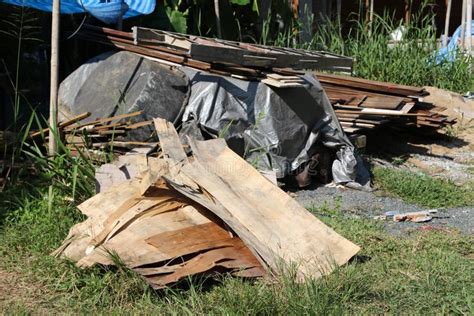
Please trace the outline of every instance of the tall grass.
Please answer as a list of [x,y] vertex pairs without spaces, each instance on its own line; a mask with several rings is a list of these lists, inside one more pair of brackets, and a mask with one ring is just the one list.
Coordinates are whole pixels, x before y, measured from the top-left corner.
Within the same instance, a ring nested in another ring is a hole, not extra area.
[[[437,50],[437,38],[434,26],[434,14],[425,2],[418,11],[414,13],[408,23],[395,19],[393,14],[386,12],[380,16],[375,14],[372,22],[362,19],[357,15],[353,15],[351,19],[342,23],[336,19],[327,21],[318,28],[311,41],[303,43],[298,42],[300,26],[296,22],[291,30],[283,33],[279,33],[272,37],[266,26],[260,42],[273,45],[327,51],[355,58],[353,75],[357,77],[414,86],[433,86],[461,93],[474,90],[474,77],[471,71],[473,59],[458,53],[453,62],[436,63],[434,57]],[[402,40],[398,42],[391,42],[391,34],[401,27],[404,28]],[[267,25],[272,22],[267,21]]]

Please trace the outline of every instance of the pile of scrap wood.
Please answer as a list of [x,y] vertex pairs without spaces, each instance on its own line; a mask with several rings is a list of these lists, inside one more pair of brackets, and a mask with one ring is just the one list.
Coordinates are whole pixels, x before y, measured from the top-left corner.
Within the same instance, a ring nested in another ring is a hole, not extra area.
[[[268,75],[277,74],[290,77],[301,74],[293,69],[308,69],[327,70],[350,73],[352,69],[352,59],[347,57],[319,51],[275,47],[222,40],[169,32],[138,27],[133,27],[133,32],[123,32],[107,28],[85,25],[82,31],[77,34],[82,39],[96,42],[157,59],[163,62],[178,64],[222,75],[230,76],[246,80],[256,80],[265,79]],[[273,80],[269,80],[267,84],[271,85]],[[294,82],[291,87],[295,86]]]
[[[156,147],[158,142],[140,142],[127,140],[127,137],[130,132],[144,126],[151,125],[153,121],[141,121],[142,110],[136,112],[123,114],[110,117],[98,118],[90,120],[90,113],[86,112],[78,115],[70,119],[58,123],[57,132],[64,144],[73,152],[81,151],[91,153],[95,150],[109,149],[119,154],[126,152],[135,147]],[[30,138],[44,140],[48,139],[50,132],[49,127],[44,129],[30,133]],[[88,119],[88,121],[84,122],[81,121]]]
[[[260,80],[270,86],[278,88],[287,88],[304,87],[305,82],[301,75],[308,71],[326,71],[351,73],[353,59],[324,52],[276,47],[221,40],[138,27],[133,27],[131,32],[124,32],[111,29],[86,25],[78,35],[84,39],[104,44],[157,59],[161,62],[183,65],[221,75],[247,80]],[[455,120],[439,113],[443,108],[423,101],[422,97],[427,94],[424,89],[344,76],[316,73],[336,111],[337,116],[346,132],[356,132],[386,125],[395,128],[402,128],[411,126],[428,128],[434,130],[454,124]]]
[[321,83],[333,106],[340,122],[346,132],[356,132],[376,128],[382,126],[389,126],[393,128],[400,128],[413,126],[429,128],[434,130],[455,124],[455,118],[451,118],[441,113],[445,108],[423,101],[423,97],[429,94],[422,88],[400,85],[345,76],[317,73],[316,76]]
[[192,156],[186,155],[175,129],[170,123],[156,118],[155,123],[162,151],[160,157],[148,157],[144,155],[131,155],[125,160],[136,167],[131,179],[120,180],[79,206],[80,211],[88,217],[85,221],[72,227],[62,246],[55,251],[54,255],[61,255],[76,261],[79,266],[86,267],[95,264],[111,265],[117,257],[129,267],[138,273],[155,288],[169,286],[195,275],[209,275],[226,272],[243,277],[273,276],[290,270],[297,279],[316,278],[329,273],[336,267],[344,264],[359,251],[359,247],[341,236],[325,225],[241,158],[229,149],[221,139],[206,141],[189,140]]

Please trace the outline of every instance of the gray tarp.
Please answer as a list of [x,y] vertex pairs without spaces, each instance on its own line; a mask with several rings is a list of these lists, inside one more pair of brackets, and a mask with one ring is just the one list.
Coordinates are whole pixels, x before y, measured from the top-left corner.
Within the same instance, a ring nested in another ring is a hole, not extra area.
[[[71,114],[76,114],[86,111],[92,112],[94,117],[135,111],[142,108],[145,112],[144,119],[159,116],[175,122],[183,121],[182,132],[197,137],[225,137],[230,147],[261,169],[271,169],[276,171],[277,177],[281,178],[293,172],[310,160],[318,145],[323,145],[336,155],[332,167],[332,174],[335,182],[357,186],[354,181],[368,187],[370,178],[359,157],[355,154],[353,146],[343,132],[330,103],[319,82],[310,75],[304,76],[306,84],[298,88],[274,88],[258,81],[248,81],[206,73],[182,66],[170,67],[128,52],[120,52],[113,54],[104,54],[83,65],[61,83],[60,96],[60,108]],[[104,96],[106,88],[109,94],[115,90],[125,103],[118,110],[117,99]],[[143,139],[147,133],[137,133],[136,137]],[[189,79],[189,84],[183,80],[182,71]],[[180,116],[184,104],[184,115]],[[188,84],[191,88],[188,96]]]

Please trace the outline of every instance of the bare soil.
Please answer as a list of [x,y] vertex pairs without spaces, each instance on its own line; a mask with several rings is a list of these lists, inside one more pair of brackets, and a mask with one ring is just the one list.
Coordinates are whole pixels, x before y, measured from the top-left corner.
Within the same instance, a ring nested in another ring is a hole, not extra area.
[[28,313],[44,315],[49,313],[47,307],[51,306],[51,302],[46,299],[47,295],[44,295],[46,291],[45,287],[41,284],[29,282],[23,275],[17,272],[4,270],[0,267],[0,314],[7,314]]

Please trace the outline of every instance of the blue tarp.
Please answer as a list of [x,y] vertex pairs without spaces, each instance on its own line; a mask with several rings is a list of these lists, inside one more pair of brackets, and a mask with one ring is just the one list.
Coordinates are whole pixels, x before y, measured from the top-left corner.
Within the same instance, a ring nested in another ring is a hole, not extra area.
[[[461,27],[459,26],[453,34],[447,46],[442,48],[437,51],[436,56],[436,64],[438,64],[445,61],[449,62],[453,62],[455,59],[458,48],[460,46],[461,38]],[[471,36],[474,36],[474,21],[472,21],[472,32]]]
[[[152,13],[155,8],[155,0],[61,0],[61,13],[66,14],[83,13],[87,12],[102,21],[109,24],[116,23],[122,14],[125,19],[139,15]],[[44,11],[52,12],[52,0],[0,0],[0,2],[20,6],[29,7]]]

